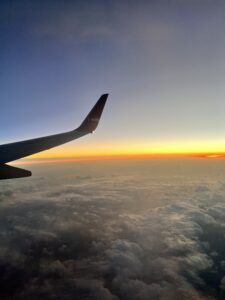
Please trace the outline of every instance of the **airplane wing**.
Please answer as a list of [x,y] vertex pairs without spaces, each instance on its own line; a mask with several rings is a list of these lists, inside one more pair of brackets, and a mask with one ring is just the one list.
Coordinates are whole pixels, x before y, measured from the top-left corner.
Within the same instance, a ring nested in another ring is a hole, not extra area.
[[[82,123],[77,129],[67,132],[59,134],[29,140],[12,143],[3,145],[0,145],[0,172],[4,178],[4,173],[8,167],[4,164],[27,156],[28,156],[60,145],[81,137],[85,135],[93,132],[97,127],[103,110],[108,96],[108,94],[103,94],[99,99],[87,116]],[[11,175],[14,171],[18,173],[18,172],[10,168]],[[3,179],[0,174],[0,179]],[[19,173],[22,174],[22,172]]]
[[7,179],[19,178],[24,177],[28,177],[32,175],[33,174],[29,171],[19,168],[11,166],[5,164],[1,164],[0,167],[0,180]]

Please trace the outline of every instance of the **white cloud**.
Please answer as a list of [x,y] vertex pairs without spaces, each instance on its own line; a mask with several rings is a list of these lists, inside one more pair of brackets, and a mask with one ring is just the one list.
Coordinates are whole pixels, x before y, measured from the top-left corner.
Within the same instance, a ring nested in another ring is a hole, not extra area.
[[4,275],[3,282],[7,289],[13,279],[13,273],[22,279],[13,289],[16,299],[38,298],[42,292],[48,297],[56,298],[66,294],[68,299],[72,299],[72,295],[76,294],[77,298],[108,299],[168,299],[222,299],[224,295],[224,266],[225,256],[224,252],[225,242],[224,235],[225,217],[225,192],[220,183],[207,180],[203,183],[194,178],[185,185],[183,181],[178,182],[176,178],[150,178],[145,174],[139,177],[122,176],[112,177],[111,173],[101,177],[95,169],[88,178],[84,177],[75,178],[61,172],[53,181],[34,177],[30,180],[30,193],[26,181],[2,183],[0,210],[0,235],[1,239],[0,258],[0,268]]

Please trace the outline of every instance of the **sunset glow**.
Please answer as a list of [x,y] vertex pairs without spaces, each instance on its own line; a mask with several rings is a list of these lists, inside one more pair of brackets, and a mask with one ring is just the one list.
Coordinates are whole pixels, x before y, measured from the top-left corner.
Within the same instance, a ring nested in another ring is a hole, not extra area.
[[114,157],[147,156],[151,157],[162,156],[185,156],[200,155],[204,156],[211,155],[211,157],[215,156],[215,157],[223,155],[225,152],[225,140],[218,141],[214,140],[210,141],[188,141],[170,142],[170,141],[162,143],[146,142],[140,141],[136,143],[126,142],[117,142],[113,143],[105,142],[105,144],[100,144],[94,143],[94,139],[87,146],[83,144],[78,141],[65,145],[46,151],[42,152],[31,157],[32,159],[36,159],[75,158],[106,157]]

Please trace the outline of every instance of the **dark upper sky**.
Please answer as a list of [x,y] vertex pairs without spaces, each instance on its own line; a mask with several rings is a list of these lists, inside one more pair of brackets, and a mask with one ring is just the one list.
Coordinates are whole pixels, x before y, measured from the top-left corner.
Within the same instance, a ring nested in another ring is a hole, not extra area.
[[[224,99],[225,65],[225,2],[219,0],[123,1],[0,1],[0,85],[1,113],[0,122],[2,143],[59,132],[76,127],[100,95],[106,92],[110,92],[110,98],[100,126],[95,136],[64,147],[65,155],[75,149],[74,154],[89,153],[170,151],[224,149],[225,145],[225,103]],[[61,148],[57,153],[63,153]]]

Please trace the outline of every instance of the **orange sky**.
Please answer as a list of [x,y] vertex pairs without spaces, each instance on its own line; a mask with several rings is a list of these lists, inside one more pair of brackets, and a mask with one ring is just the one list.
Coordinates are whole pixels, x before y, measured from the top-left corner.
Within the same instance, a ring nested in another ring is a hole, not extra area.
[[[23,160],[23,163],[45,163],[77,161],[86,160],[119,159],[136,159],[163,158],[186,157],[216,158],[225,157],[225,141],[218,142],[214,141],[198,142],[183,141],[179,143],[175,142],[161,143],[147,143],[142,142],[135,144],[122,142],[116,145],[114,144],[106,143],[104,147],[93,143],[93,139],[91,143],[85,142],[78,143],[79,141],[51,149],[29,157]],[[20,164],[21,161],[15,162]]]
[[110,144],[109,140],[104,143],[95,143],[94,139],[90,140],[86,139],[84,140],[80,139],[80,140],[48,150],[32,156],[32,158],[73,158],[88,157],[111,156],[133,156],[140,155],[155,156],[159,155],[168,156],[190,154],[188,155],[197,154],[221,154],[225,153],[225,140],[221,140],[189,141],[191,140],[177,141],[149,142],[143,141],[132,142],[130,141],[120,141],[116,143],[113,140]]

